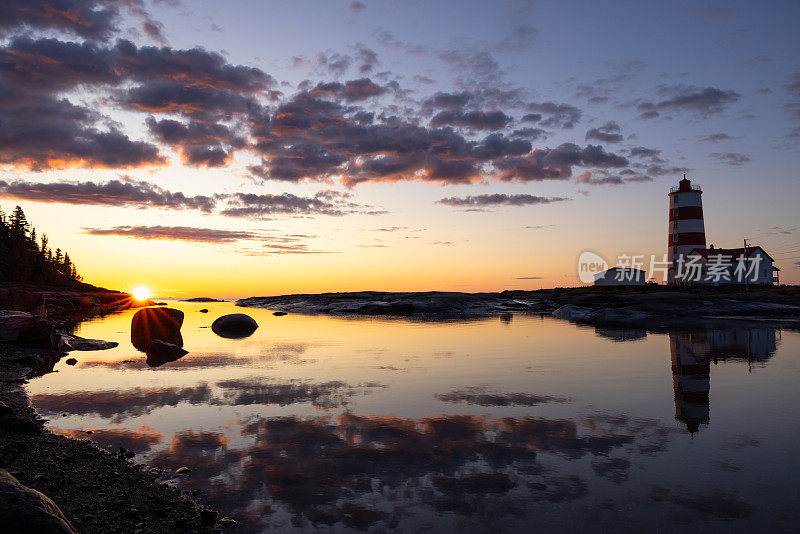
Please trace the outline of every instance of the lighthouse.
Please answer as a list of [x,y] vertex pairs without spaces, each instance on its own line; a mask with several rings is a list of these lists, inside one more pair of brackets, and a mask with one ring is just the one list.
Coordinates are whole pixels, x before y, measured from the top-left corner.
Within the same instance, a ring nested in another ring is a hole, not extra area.
[[668,283],[672,284],[678,282],[675,278],[678,267],[678,260],[681,256],[685,257],[695,249],[706,249],[706,243],[702,203],[702,191],[699,185],[693,185],[685,175],[676,187],[672,187],[669,194],[668,266]]

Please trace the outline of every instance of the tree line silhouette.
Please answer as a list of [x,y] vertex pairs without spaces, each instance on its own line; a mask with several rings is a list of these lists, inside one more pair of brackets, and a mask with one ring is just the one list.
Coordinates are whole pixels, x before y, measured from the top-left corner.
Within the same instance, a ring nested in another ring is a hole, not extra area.
[[25,283],[46,285],[73,286],[81,282],[82,278],[77,271],[67,252],[57,248],[53,251],[50,247],[47,235],[37,236],[36,229],[31,226],[20,206],[16,207],[8,217],[0,207],[0,283]]

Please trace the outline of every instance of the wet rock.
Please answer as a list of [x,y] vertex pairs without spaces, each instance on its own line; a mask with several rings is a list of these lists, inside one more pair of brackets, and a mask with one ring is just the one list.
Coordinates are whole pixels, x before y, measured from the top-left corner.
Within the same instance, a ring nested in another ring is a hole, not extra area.
[[77,364],[79,362],[74,358],[68,358],[65,363],[68,365],[73,366]]
[[205,509],[200,511],[200,516],[201,522],[206,525],[212,525],[216,521],[218,516],[218,512],[214,510]]
[[157,340],[180,347],[184,346],[180,330],[184,317],[183,312],[176,309],[160,307],[161,308],[144,308],[136,312],[131,322],[131,342],[136,349],[147,353],[153,342]]
[[169,343],[156,339],[151,342],[146,352],[147,357],[145,362],[152,367],[157,367],[166,363],[176,360],[189,353],[185,349],[175,344]]
[[34,347],[45,348],[58,348],[59,338],[51,324],[44,318],[25,312],[6,310],[0,310],[0,341],[22,344]]
[[19,534],[74,534],[75,530],[56,504],[42,493],[21,484],[4,469],[0,469],[0,524],[4,531]]
[[181,475],[189,472],[190,470],[189,468],[184,466],[177,469],[175,472],[176,475]]
[[218,318],[211,324],[212,331],[221,337],[228,338],[244,338],[250,336],[258,327],[256,321],[248,315],[238,313],[225,315]]
[[208,309],[204,308],[199,310],[200,313],[208,313],[209,311]]
[[283,316],[287,315],[287,312],[283,311],[276,311],[272,313],[274,314],[272,315],[277,316]]

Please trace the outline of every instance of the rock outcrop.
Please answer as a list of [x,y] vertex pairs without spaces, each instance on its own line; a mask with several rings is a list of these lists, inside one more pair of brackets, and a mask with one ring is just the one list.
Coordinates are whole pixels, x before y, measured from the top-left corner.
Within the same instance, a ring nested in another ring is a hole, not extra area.
[[117,347],[119,343],[109,341],[85,338],[69,334],[60,333],[61,344],[61,350],[70,351],[86,351],[105,350]]
[[236,301],[236,306],[265,308],[285,312],[308,314],[411,316],[423,318],[483,318],[511,312],[548,313],[558,306],[545,295],[532,295],[528,292],[480,293],[473,294],[448,292],[394,293],[365,291],[365,292],[285,295],[273,297],[253,297]]
[[0,524],[5,532],[20,534],[75,534],[75,530],[56,504],[51,499],[39,492],[23,485],[4,469],[0,469]]
[[25,312],[6,310],[0,310],[0,341],[4,341],[39,348],[58,348],[60,339],[53,326],[44,318]]

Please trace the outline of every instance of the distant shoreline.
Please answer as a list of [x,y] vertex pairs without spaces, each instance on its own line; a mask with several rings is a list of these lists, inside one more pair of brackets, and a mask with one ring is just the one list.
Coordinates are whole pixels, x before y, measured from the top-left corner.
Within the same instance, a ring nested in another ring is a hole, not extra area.
[[676,288],[665,286],[644,286],[640,288],[623,290],[589,287],[525,291],[505,291],[498,293],[423,292],[382,292],[372,291],[308,294],[296,294],[238,299],[236,306],[266,308],[289,313],[339,315],[396,316],[426,318],[479,318],[500,316],[517,313],[550,315],[578,323],[600,325],[621,325],[676,324],[703,319],[733,318],[744,320],[770,320],[800,325],[800,286],[789,286],[754,288],[750,291],[735,287],[709,288]]

